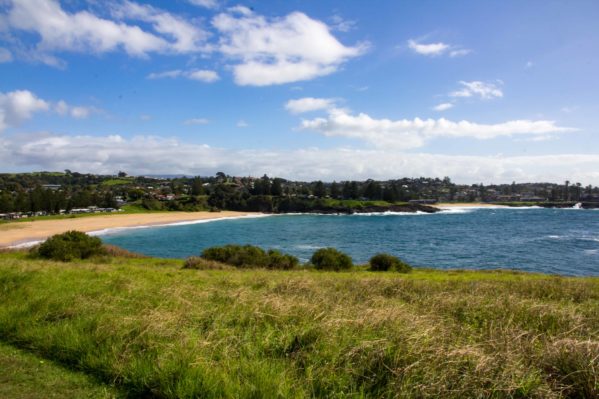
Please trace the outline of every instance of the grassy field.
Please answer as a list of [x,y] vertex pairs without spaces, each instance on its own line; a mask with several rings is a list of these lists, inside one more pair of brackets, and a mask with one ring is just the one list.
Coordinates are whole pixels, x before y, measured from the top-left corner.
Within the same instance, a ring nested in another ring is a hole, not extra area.
[[0,397],[4,399],[43,399],[54,398],[58,399],[73,398],[105,399],[123,397],[125,395],[112,388],[93,380],[90,376],[68,370],[47,360],[41,359],[36,356],[7,345],[0,343]]
[[591,398],[599,396],[599,278],[569,278],[509,272],[490,272],[417,270],[410,274],[376,273],[360,270],[345,272],[238,270],[182,270],[182,261],[154,259],[108,258],[69,264],[27,259],[23,253],[0,253],[0,341],[118,388],[131,397],[201,398],[406,397],[480,398],[493,397]]

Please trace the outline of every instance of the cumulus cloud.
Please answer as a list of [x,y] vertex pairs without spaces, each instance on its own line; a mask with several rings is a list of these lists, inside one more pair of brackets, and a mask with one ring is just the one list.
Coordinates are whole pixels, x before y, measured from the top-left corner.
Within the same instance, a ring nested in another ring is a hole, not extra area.
[[[63,9],[57,0],[20,1],[7,0],[8,7],[6,15],[3,16],[5,28],[17,32],[29,32],[39,35],[39,39],[34,48],[20,49],[21,58],[43,62],[47,64],[60,67],[64,66],[64,62],[52,55],[53,52],[67,51],[99,54],[123,49],[130,56],[145,57],[150,53],[183,54],[210,50],[205,42],[209,34],[195,24],[175,15],[148,5],[142,5],[128,1],[121,3],[109,3],[108,10],[111,18],[99,16],[87,10],[72,12]],[[139,21],[147,25],[146,29],[129,21]],[[15,38],[17,47],[27,47]]]
[[408,42],[408,47],[413,51],[418,54],[428,56],[439,56],[444,54],[448,54],[452,58],[464,56],[472,52],[472,50],[468,49],[462,48],[442,42],[430,43],[423,43],[417,40],[411,39]]
[[30,119],[34,113],[49,110],[50,104],[46,101],[38,97],[33,93],[27,90],[18,90],[5,93],[0,92],[0,132],[1,132],[8,127],[17,126],[26,120]]
[[143,21],[151,24],[154,31],[164,37],[171,39],[168,44],[168,50],[178,53],[189,53],[198,52],[206,49],[204,41],[208,38],[208,33],[197,27],[197,24],[193,24],[180,17],[148,5],[142,5],[132,2],[126,1],[114,7],[112,11],[114,16],[122,20],[126,19]]
[[599,184],[599,154],[572,154],[529,156],[473,156],[443,155],[424,153],[403,153],[386,149],[367,150],[346,148],[326,149],[313,148],[292,150],[235,150],[181,142],[177,139],[145,136],[126,138],[118,135],[104,136],[72,136],[41,134],[0,139],[0,165],[4,170],[21,167],[46,170],[60,170],[69,169],[83,172],[112,173],[118,170],[126,170],[136,174],[148,174],[165,173],[195,175],[212,175],[221,169],[233,175],[249,175],[258,176],[265,174],[303,180],[380,179],[425,176],[438,177],[451,176],[452,180],[463,183],[501,183],[533,181],[553,181],[560,182],[574,177],[585,184]]
[[322,22],[311,18],[300,12],[294,12],[282,18],[268,18],[256,14],[246,7],[238,6],[225,13],[220,14],[213,18],[212,25],[221,35],[217,49],[227,57],[235,62],[232,68],[236,84],[242,85],[265,86],[307,80],[333,73],[348,59],[361,55],[366,49],[366,45],[346,46],[341,43],[331,34],[328,26]]
[[177,78],[181,77],[193,80],[200,81],[207,83],[211,83],[221,79],[216,71],[208,70],[202,70],[194,69],[192,70],[174,70],[159,72],[151,73],[146,77],[149,79]]
[[92,114],[100,112],[100,110],[94,107],[78,106],[74,106],[67,104],[65,101],[61,100],[54,105],[54,111],[60,115],[67,115],[77,119],[82,119],[86,118]]
[[306,97],[304,98],[289,100],[285,105],[286,110],[294,114],[306,113],[307,112],[319,110],[328,109],[334,106],[335,100],[327,98],[320,98]]
[[472,97],[477,96],[484,100],[503,97],[503,92],[500,87],[495,84],[490,82],[474,81],[469,82],[465,81],[458,82],[463,86],[461,89],[450,93],[449,96],[452,97]]
[[35,113],[43,111],[52,111],[60,115],[66,115],[71,117],[80,119],[85,118],[93,113],[102,112],[97,107],[73,106],[68,104],[63,100],[54,103],[40,98],[35,94],[27,90],[17,90],[12,92],[0,93],[0,132],[9,127],[15,127],[32,118]]
[[449,102],[445,102],[447,103],[441,103],[432,108],[434,109],[433,110],[441,112],[452,108],[454,107],[454,104]]
[[500,137],[509,137],[517,135],[546,135],[550,133],[559,133],[575,131],[576,129],[557,126],[554,121],[546,120],[516,120],[495,124],[480,124],[464,120],[456,122],[442,118],[424,120],[419,118],[395,120],[385,119],[376,119],[364,113],[354,115],[343,109],[330,109],[326,118],[303,119],[299,128],[314,131],[329,137],[334,136],[363,140],[377,147],[392,147],[398,149],[411,149],[421,147],[429,140],[441,137],[464,137],[482,140]]
[[414,40],[408,40],[408,47],[415,52],[422,55],[433,56],[441,55],[449,49],[450,45],[442,42],[425,44],[419,43]]
[[38,1],[13,1],[7,16],[7,23],[14,29],[37,33],[42,38],[37,47],[41,51],[61,50],[100,53],[122,48],[130,55],[142,56],[150,52],[166,50],[169,46],[169,41],[154,34],[147,32],[136,26],[101,18],[87,11],[72,13],[63,10],[57,1],[49,0],[40,0]]

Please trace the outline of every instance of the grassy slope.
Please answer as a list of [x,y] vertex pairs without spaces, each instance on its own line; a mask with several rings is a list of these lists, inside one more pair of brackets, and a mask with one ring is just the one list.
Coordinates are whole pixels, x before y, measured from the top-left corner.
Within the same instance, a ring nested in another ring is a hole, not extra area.
[[113,398],[118,397],[118,392],[111,388],[97,383],[84,374],[72,372],[50,362],[39,358],[33,355],[0,343],[0,393],[0,397],[6,399],[86,398]]
[[330,273],[307,271],[216,271],[180,270],[181,261],[150,259],[119,259],[72,264],[25,260],[20,254],[0,254],[0,339],[108,382],[115,382],[135,396],[152,395],[163,397],[458,397],[592,397],[599,392],[599,278],[578,279],[504,272],[448,272],[421,270],[408,275],[364,272]]

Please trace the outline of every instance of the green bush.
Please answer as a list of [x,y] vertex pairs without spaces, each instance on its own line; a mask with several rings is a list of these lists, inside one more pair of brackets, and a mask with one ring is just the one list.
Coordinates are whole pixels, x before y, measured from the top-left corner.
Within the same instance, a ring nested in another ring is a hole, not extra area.
[[294,268],[299,265],[299,261],[297,257],[288,254],[284,254],[277,250],[269,250],[267,254],[269,259],[269,263],[267,267],[271,269],[278,269],[289,270]]
[[208,270],[235,270],[232,266],[222,263],[205,259],[200,257],[195,256],[191,256],[184,261],[183,269]]
[[274,269],[291,269],[295,267],[299,264],[299,260],[295,257],[276,250],[270,250],[267,252],[258,247],[250,245],[224,245],[226,246],[208,248],[203,251],[201,257],[205,259],[232,265],[241,268],[245,268],[260,267]]
[[369,271],[396,271],[402,273],[407,273],[412,270],[411,266],[404,262],[398,258],[389,254],[381,253],[372,257],[369,262],[370,267]]
[[55,235],[49,238],[36,249],[36,254],[43,258],[67,262],[76,259],[86,259],[92,256],[99,255],[103,255],[105,251],[99,238],[90,236],[82,232],[76,231],[69,231],[64,233]]
[[332,270],[336,271],[349,269],[353,266],[351,257],[341,252],[334,248],[323,248],[318,250],[313,254],[311,258],[311,262],[315,267],[316,269],[323,270]]

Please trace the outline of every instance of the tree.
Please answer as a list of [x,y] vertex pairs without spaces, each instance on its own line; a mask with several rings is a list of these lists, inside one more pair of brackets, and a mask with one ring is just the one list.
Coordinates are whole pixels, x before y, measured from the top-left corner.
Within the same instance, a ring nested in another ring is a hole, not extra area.
[[204,188],[201,180],[198,176],[192,180],[191,187],[191,193],[193,196],[202,195],[204,192]]
[[330,194],[333,199],[339,198],[340,194],[340,189],[338,183],[337,184],[334,180],[330,187]]
[[275,196],[279,196],[283,195],[282,183],[282,179],[278,178],[275,178],[272,183],[271,190],[271,195]]
[[322,198],[326,196],[326,190],[323,182],[319,180],[314,184],[313,195],[319,198]]
[[118,173],[118,177],[120,178],[124,178],[127,177],[127,173],[123,171],[119,171]]

